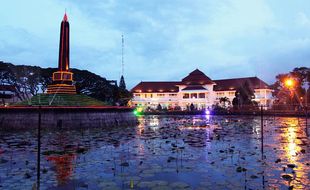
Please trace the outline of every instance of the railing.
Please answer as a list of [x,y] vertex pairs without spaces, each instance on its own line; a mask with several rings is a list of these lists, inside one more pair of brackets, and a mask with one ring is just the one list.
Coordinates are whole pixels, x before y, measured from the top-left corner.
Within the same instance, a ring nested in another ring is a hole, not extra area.
[[241,106],[237,106],[229,108],[226,110],[228,113],[237,114],[244,114],[242,113],[249,114],[254,114],[258,113],[262,108],[263,110],[265,115],[269,115],[286,116],[292,116],[296,115],[305,116],[310,114],[310,110],[309,112],[310,106],[308,105],[309,106],[297,104],[289,104],[285,105],[281,104],[274,104],[270,106],[247,106],[245,105]]

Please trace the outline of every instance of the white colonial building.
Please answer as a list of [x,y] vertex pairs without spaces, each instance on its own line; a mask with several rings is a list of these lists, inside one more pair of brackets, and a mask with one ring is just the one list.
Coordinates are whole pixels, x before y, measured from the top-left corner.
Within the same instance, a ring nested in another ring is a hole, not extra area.
[[133,94],[132,104],[136,106],[142,106],[146,108],[148,107],[153,109],[157,108],[158,104],[169,109],[172,108],[179,107],[183,110],[187,109],[192,104],[198,109],[211,108],[212,105],[219,103],[221,98],[225,98],[229,100],[226,106],[229,106],[235,96],[236,89],[243,85],[247,82],[256,94],[254,99],[259,105],[268,106],[272,105],[272,89],[263,81],[256,77],[241,78],[218,80],[212,80],[199,70],[196,69],[180,81],[158,82],[141,82],[131,90]]

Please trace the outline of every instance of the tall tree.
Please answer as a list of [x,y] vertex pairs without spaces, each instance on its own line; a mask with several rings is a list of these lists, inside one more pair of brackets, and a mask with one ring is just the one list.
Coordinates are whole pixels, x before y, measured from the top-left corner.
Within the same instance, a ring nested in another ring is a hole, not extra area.
[[[21,101],[26,100],[40,92],[45,92],[49,84],[52,84],[52,73],[57,70],[53,68],[43,68],[31,66],[21,65],[15,65],[8,63],[0,62],[0,85],[9,85],[14,87],[14,93]],[[71,69],[74,74],[74,79],[77,90],[78,93],[82,93],[100,100],[113,104],[120,102],[125,105],[130,99],[131,95],[126,89],[122,89],[112,84],[107,80],[100,76],[85,70]]]
[[255,90],[251,88],[247,80],[244,84],[237,89],[236,88],[235,97],[232,102],[234,108],[237,109],[246,107],[250,107],[258,104],[252,100],[255,98],[254,91]]
[[228,97],[221,97],[219,100],[219,102],[222,106],[223,107],[225,108],[226,106],[226,102],[229,106],[230,105],[230,101]]
[[[276,76],[276,81],[272,86],[274,90],[273,94],[276,99],[276,103],[281,104],[304,104],[307,99],[309,104],[309,96],[310,72],[310,68],[304,67],[299,67],[301,68],[296,68],[292,71],[288,73],[280,74]],[[284,82],[287,80],[290,79],[294,81],[294,83],[291,87],[287,87]],[[308,94],[305,93],[308,91]]]
[[120,79],[119,87],[124,90],[126,89],[126,86],[125,81],[123,75],[122,75]]

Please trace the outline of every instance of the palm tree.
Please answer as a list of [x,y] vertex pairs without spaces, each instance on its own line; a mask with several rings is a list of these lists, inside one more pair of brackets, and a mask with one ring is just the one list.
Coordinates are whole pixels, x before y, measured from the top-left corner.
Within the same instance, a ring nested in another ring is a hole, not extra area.
[[226,101],[229,105],[230,101],[228,97],[222,97],[219,99],[220,105],[221,103],[223,107],[226,107]]

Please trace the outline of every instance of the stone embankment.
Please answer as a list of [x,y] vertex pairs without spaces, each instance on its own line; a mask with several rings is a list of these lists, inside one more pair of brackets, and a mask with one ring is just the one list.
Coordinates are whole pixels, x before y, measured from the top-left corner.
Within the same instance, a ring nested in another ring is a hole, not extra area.
[[72,127],[73,128],[101,127],[122,126],[137,125],[137,119],[134,115],[132,109],[127,107],[116,107],[110,106],[112,107],[40,107],[4,107],[0,108],[0,129],[32,128],[37,128],[39,121],[39,115],[41,115],[41,124],[42,128],[49,127],[55,127],[59,128],[63,127],[68,128]]

